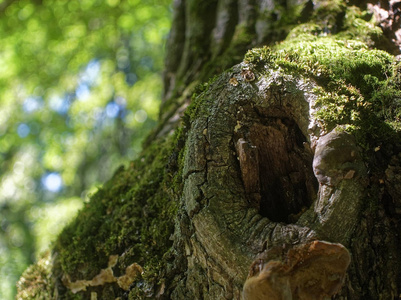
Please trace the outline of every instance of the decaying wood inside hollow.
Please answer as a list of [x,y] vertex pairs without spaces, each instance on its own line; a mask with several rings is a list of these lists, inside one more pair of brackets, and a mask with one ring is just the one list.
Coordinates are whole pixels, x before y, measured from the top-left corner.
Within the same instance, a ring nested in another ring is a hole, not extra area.
[[289,223],[295,222],[301,213],[311,205],[316,197],[318,183],[313,173],[312,166],[313,155],[307,145],[307,140],[295,122],[287,118],[266,118],[261,121],[242,128],[242,134],[247,140],[243,138],[238,139],[236,146],[245,190],[251,199],[251,206],[258,208],[261,215],[266,217],[273,221]]

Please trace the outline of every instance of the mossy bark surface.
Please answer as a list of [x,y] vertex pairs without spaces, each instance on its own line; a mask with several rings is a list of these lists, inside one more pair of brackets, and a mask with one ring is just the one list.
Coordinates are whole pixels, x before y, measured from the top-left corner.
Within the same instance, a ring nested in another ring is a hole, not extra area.
[[[401,294],[400,220],[401,212],[400,64],[395,57],[396,45],[373,21],[365,3],[357,2],[359,8],[343,1],[174,1],[174,22],[168,46],[165,79],[165,93],[158,127],[145,143],[142,156],[125,168],[121,168],[90,200],[74,222],[65,229],[47,257],[26,271],[19,283],[18,299],[239,299],[252,262],[263,252],[294,247],[317,239],[344,245],[351,254],[351,263],[343,286],[336,299],[394,299]],[[375,49],[384,44],[391,53]],[[283,43],[272,45],[287,37]]]

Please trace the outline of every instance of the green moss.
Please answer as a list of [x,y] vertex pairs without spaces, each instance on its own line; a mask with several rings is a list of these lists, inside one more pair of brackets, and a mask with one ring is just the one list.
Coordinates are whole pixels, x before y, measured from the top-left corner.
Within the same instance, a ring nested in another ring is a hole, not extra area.
[[371,14],[365,11],[362,11],[355,7],[348,7],[347,11],[344,24],[345,30],[337,34],[338,39],[348,40],[349,39],[363,41],[367,46],[372,47],[377,44],[378,46],[381,41],[383,33],[379,27],[375,25]]
[[54,287],[54,281],[51,276],[52,275],[51,268],[51,263],[50,254],[46,253],[37,263],[31,266],[26,270],[25,270],[17,284],[18,292],[16,299],[24,300],[41,299],[45,300],[48,299],[53,299],[52,294]]
[[[294,30],[285,41],[271,48],[267,47],[249,50],[243,61],[261,74],[268,74],[267,70],[281,70],[282,74],[290,74],[297,76],[310,78],[317,83],[314,93],[318,96],[316,104],[318,110],[315,115],[327,131],[332,129],[339,124],[345,125],[347,129],[354,132],[360,144],[369,152],[379,144],[394,140],[399,140],[401,119],[401,86],[400,63],[395,61],[394,57],[385,51],[369,49],[369,46],[364,39],[356,40],[339,39],[348,35],[344,31],[340,34],[323,36],[316,34],[318,27],[304,24]],[[371,24],[363,23],[359,18],[360,27],[371,27]]]
[[160,270],[164,267],[162,258],[169,250],[172,245],[170,237],[173,232],[177,205],[172,196],[172,181],[171,172],[167,172],[167,163],[176,146],[177,140],[176,135],[158,143],[154,143],[145,151],[143,156],[134,162],[127,168],[122,168],[95,194],[91,198],[74,222],[63,231],[58,240],[55,248],[62,271],[71,276],[72,281],[83,279],[89,280],[99,273],[100,269],[107,267],[108,257],[112,255],[125,253],[121,269],[135,262],[142,266],[146,272],[142,276],[148,281],[156,280]]
[[371,13],[366,11],[361,11],[357,6],[346,6],[343,0],[329,1],[322,0],[315,3],[316,7],[308,22],[299,25],[292,29],[287,36],[287,40],[297,38],[298,40],[309,39],[306,35],[321,36],[336,36],[336,39],[345,41],[348,40],[354,40],[361,41],[369,47],[373,47],[380,48],[385,42],[382,31],[379,27],[375,25],[375,21]]
[[205,111],[201,111],[202,107],[204,110],[204,105],[202,105],[206,98],[202,96],[201,96],[204,92],[208,90],[209,86],[211,86],[218,78],[219,80],[219,76],[216,75],[211,78],[210,78],[208,82],[202,83],[197,85],[193,92],[192,97],[191,103],[186,110],[183,117],[184,125],[185,126],[190,127],[191,122],[195,119],[197,115],[204,113],[206,113]]
[[273,69],[282,69],[289,72],[313,78],[320,85],[325,87],[319,103],[336,104],[340,110],[333,117],[337,118],[342,116],[341,107],[346,108],[352,104],[352,108],[356,110],[360,107],[370,106],[370,109],[379,115],[385,115],[389,113],[382,110],[386,108],[393,108],[392,99],[400,99],[399,85],[400,81],[399,74],[392,55],[380,50],[369,50],[366,45],[358,41],[346,41],[338,40],[333,37],[310,37],[306,43],[298,39],[290,40],[278,45],[274,48],[263,48],[250,50],[245,56],[244,62],[257,66],[265,65]]
[[313,17],[317,20],[325,20],[328,22],[327,18],[332,18],[338,14],[345,12],[346,6],[343,0],[318,0],[313,2],[316,7],[315,12],[316,10],[316,15]]

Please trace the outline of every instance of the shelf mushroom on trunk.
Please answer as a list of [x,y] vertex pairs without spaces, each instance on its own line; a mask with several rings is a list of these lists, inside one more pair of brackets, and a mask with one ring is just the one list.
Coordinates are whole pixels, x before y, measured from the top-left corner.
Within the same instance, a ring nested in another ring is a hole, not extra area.
[[350,262],[350,255],[347,249],[340,244],[336,244],[323,241],[315,241],[305,244],[296,246],[288,250],[287,247],[271,249],[253,262],[243,289],[243,296],[244,300],[263,300],[267,299],[276,300],[289,300],[293,299],[306,300],[319,300],[329,298],[337,293],[340,289],[344,280],[345,274]]

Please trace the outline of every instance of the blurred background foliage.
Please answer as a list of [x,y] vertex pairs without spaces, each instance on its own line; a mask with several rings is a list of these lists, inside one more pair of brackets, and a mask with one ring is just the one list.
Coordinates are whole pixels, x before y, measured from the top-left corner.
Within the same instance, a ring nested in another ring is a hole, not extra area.
[[161,74],[164,55],[164,44],[170,25],[170,0],[30,0],[0,0],[0,279],[0,299],[13,299],[15,292],[15,284],[23,270],[36,259],[39,254],[49,248],[49,244],[87,199],[87,194],[95,191],[97,186],[108,179],[119,165],[133,159],[140,150],[143,138],[156,122],[162,89]]

